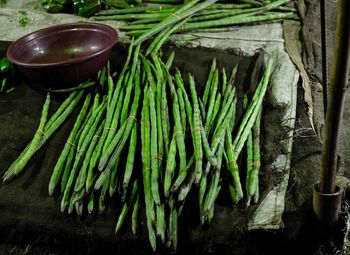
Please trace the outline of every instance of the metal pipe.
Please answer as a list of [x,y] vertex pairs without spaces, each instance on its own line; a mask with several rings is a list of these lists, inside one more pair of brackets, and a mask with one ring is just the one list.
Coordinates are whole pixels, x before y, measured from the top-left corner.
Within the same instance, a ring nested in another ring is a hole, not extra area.
[[329,83],[328,104],[326,114],[326,120],[324,132],[324,141],[322,145],[322,157],[319,182],[319,188],[320,192],[328,194],[335,192],[335,181],[337,170],[338,148],[338,142],[340,133],[340,129],[343,112],[345,92],[347,88],[350,62],[350,0],[337,0],[337,21],[335,39],[335,45],[333,63]]

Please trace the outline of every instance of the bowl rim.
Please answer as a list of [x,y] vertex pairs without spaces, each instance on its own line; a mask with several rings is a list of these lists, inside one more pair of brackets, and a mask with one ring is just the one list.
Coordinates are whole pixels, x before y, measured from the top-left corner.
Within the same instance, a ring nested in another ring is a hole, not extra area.
[[[62,66],[80,63],[84,61],[88,60],[106,52],[112,48],[116,44],[118,40],[118,34],[116,30],[110,26],[101,23],[89,22],[82,22],[80,23],[69,23],[51,26],[41,29],[35,31],[21,37],[15,41],[8,47],[7,52],[7,58],[14,64],[23,67],[33,68],[52,67]],[[91,54],[73,59],[69,59],[61,61],[46,63],[30,63],[20,60],[14,56],[14,48],[21,42],[26,40],[31,37],[34,37],[30,40],[32,40],[36,38],[45,33],[47,35],[51,33],[64,30],[66,28],[91,28],[91,30],[103,30],[107,31],[111,38],[111,42],[104,47],[102,49]]]

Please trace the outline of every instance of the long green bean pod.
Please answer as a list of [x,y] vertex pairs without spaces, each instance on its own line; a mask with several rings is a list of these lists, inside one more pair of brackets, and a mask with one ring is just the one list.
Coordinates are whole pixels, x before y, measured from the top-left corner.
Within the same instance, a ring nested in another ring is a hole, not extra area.
[[[175,80],[178,87],[178,88],[182,90],[182,92],[184,100],[187,117],[191,132],[193,131],[193,113],[192,106],[189,99],[186,91],[184,85],[183,79],[182,79],[180,71],[176,68]],[[195,161],[195,159],[194,155],[193,155],[184,169],[180,169],[178,176],[175,181],[170,191],[173,192],[177,191],[187,176],[188,172],[192,165]],[[194,139],[193,137],[192,135],[192,139]]]
[[58,182],[62,173],[62,170],[66,161],[66,159],[69,153],[71,146],[75,147],[74,142],[75,138],[82,123],[88,111],[88,107],[90,103],[91,98],[91,94],[88,94],[85,99],[84,103],[79,114],[65,145],[56,164],[49,182],[49,195],[52,196]]
[[229,17],[231,17],[248,13],[252,13],[252,11],[255,15],[260,13],[264,10],[260,8],[250,8],[248,9],[243,9],[245,10],[240,9],[232,10],[221,10],[215,13],[203,13],[203,15],[197,16],[192,18],[191,21],[192,22],[203,22],[211,20],[215,20],[224,18]]
[[205,217],[207,218],[208,222],[209,223],[210,223],[214,215],[214,209],[215,201],[217,198],[220,192],[221,188],[221,186],[219,186],[220,172],[221,171],[215,171],[214,174],[214,178],[212,179],[212,183],[211,187],[213,187],[210,189],[208,197],[207,196],[208,202],[206,206],[205,204]]
[[232,176],[233,181],[238,200],[242,199],[243,197],[243,193],[240,181],[240,179],[238,167],[234,154],[233,146],[231,140],[232,142],[232,137],[230,132],[228,129],[226,132],[226,144],[227,162],[227,166]]
[[205,154],[206,158],[214,168],[217,168],[217,161],[216,157],[214,153],[211,149],[210,145],[208,141],[207,136],[204,129],[203,125],[201,123],[201,135],[203,147]]
[[273,60],[270,56],[267,65],[262,78],[257,87],[252,98],[251,102],[248,107],[243,117],[236,135],[233,141],[234,154],[236,160],[239,154],[239,153],[243,147],[246,140],[253,126],[263,101],[264,96],[266,92],[273,66]]
[[167,98],[166,87],[166,82],[165,80],[162,84],[162,90],[161,105],[161,109],[162,129],[163,133],[162,131],[164,141],[165,155],[167,158],[168,156],[169,145],[170,135],[170,128],[169,111]]
[[90,159],[98,141],[100,139],[104,126],[104,121],[106,120],[103,120],[99,127],[98,127],[96,132],[91,141],[87,149],[83,163],[76,181],[74,190],[77,192],[82,190],[85,185],[87,174],[88,169],[90,162],[89,158]]
[[164,43],[169,37],[172,33],[180,28],[188,21],[190,17],[188,17],[186,18],[172,26],[171,26],[158,34],[148,48],[146,52],[146,56],[152,53],[157,53],[160,49]]
[[[206,126],[210,127],[212,126],[216,118],[219,111],[220,111],[221,101],[221,93],[219,92],[216,97],[213,109],[213,111],[210,121],[209,119],[209,124]],[[208,130],[209,132],[209,127]]]
[[[97,165],[98,161],[101,161],[101,156],[106,156],[102,155],[102,151],[105,154],[107,149],[111,142],[111,140],[118,141],[120,141],[119,140],[123,134],[126,127],[126,123],[121,123],[121,126],[117,130],[118,123],[120,119],[120,114],[121,112],[124,99],[124,95],[125,89],[121,89],[117,103],[117,104],[114,111],[112,123],[113,128],[106,127],[104,131],[108,131],[103,133],[108,133],[107,137],[105,137],[106,140],[104,144],[98,144],[98,145],[97,150],[101,150],[92,157],[90,166],[89,171],[86,188],[87,188],[87,191],[91,185],[91,181],[90,177],[92,176],[93,168]],[[125,82],[126,84],[128,80],[130,75],[130,72],[128,72],[125,77]],[[100,171],[104,170],[104,168],[99,166],[98,170]],[[101,141],[103,138],[103,134],[102,136]],[[102,185],[103,180],[100,184]],[[103,145],[103,149],[101,149],[102,147]]]
[[[63,193],[66,187],[69,177],[72,165],[74,163],[74,159],[76,152],[76,148],[72,146],[69,150],[69,151],[66,162],[65,162],[62,175],[60,189],[61,187],[61,193]],[[76,144],[78,140],[79,139],[75,139],[74,144]],[[79,132],[77,136],[77,137],[80,136]]]
[[176,90],[173,82],[173,78],[169,73],[167,70],[165,70],[167,74],[167,79],[173,101],[172,107],[174,120],[175,128],[174,126],[173,136],[175,136],[177,143],[178,150],[179,156],[180,161],[179,164],[180,171],[186,167],[186,149],[184,135],[182,126],[181,121],[181,117],[179,105]]
[[103,115],[105,112],[106,106],[106,102],[103,102],[93,114],[87,123],[90,127],[90,128],[86,134],[84,134],[85,127],[81,135],[78,143],[78,145],[80,141],[81,146],[78,147],[78,149],[72,169],[70,173],[68,181],[64,191],[63,196],[61,203],[61,211],[63,212],[68,204],[68,199],[69,195],[71,192],[71,188],[76,177],[76,174],[80,165],[89,143],[90,143]]
[[[145,74],[146,74],[146,79],[148,80],[151,87],[155,92],[157,89],[156,82],[152,72],[152,63],[145,57],[141,54],[140,55],[141,59]],[[154,69],[155,71],[155,68]]]
[[170,13],[168,12],[164,12],[166,13],[144,13],[126,14],[118,14],[106,16],[96,16],[92,18],[97,21],[114,20],[132,20],[147,19],[152,18],[163,19],[169,16]]
[[201,119],[197,93],[195,89],[195,82],[193,77],[190,73],[189,76],[189,82],[192,100],[193,106],[193,128],[192,133],[194,141],[194,153],[196,161],[195,164],[195,171],[196,173],[195,178],[195,182],[196,184],[200,182],[201,177],[202,173],[203,157],[202,145],[201,128],[202,130],[201,123]]
[[120,112],[117,111],[117,109],[121,109],[121,103],[119,108],[116,108],[118,101],[122,101],[125,95],[121,96],[120,94],[123,86],[122,85],[123,82],[125,77],[124,77],[130,62],[132,54],[134,38],[132,37],[128,50],[127,56],[115,86],[111,102],[109,114],[108,113],[107,119],[111,118],[111,122],[109,127],[108,125],[106,128],[107,134],[102,136],[106,136],[105,141],[103,141],[103,143],[101,138],[101,143],[96,147],[100,149],[98,150],[97,151],[97,155],[94,156],[95,160],[93,163],[94,166],[96,166],[99,160],[102,146],[103,146],[103,151],[106,149],[116,131],[114,130],[117,128],[117,124],[119,120],[119,116]]
[[120,215],[119,215],[117,223],[115,229],[115,233],[118,233],[121,228],[122,227],[128,212],[134,201],[138,191],[138,183],[136,179],[133,183],[133,185],[130,197],[128,202],[124,202]]
[[[228,113],[224,119],[222,124],[219,126],[217,126],[217,129],[213,136],[211,143],[211,148],[213,153],[215,153],[220,143],[225,136],[225,133],[226,131],[229,127],[230,122],[232,119],[233,112],[235,111],[235,100],[230,101],[232,102],[227,102],[230,104],[229,108]],[[209,162],[208,162],[205,169],[205,173],[208,174],[210,170],[211,166]]]
[[132,231],[134,235],[136,235],[138,226],[138,218],[140,206],[140,195],[138,192],[137,197],[133,206],[132,217]]
[[[200,0],[193,0],[184,5],[179,9],[177,11],[170,15],[155,26],[147,31],[147,32],[138,37],[134,43],[135,44],[140,43],[163,30],[169,26],[177,22],[179,18],[177,17],[181,17],[181,19],[185,18],[193,13],[202,9],[203,9],[211,4],[211,1],[209,5],[203,5],[203,3],[200,7],[193,11],[192,7],[196,5],[199,1]],[[188,10],[192,10],[192,12],[188,12]],[[182,16],[177,16],[180,15]]]
[[164,191],[165,197],[168,197],[172,182],[172,179],[175,173],[176,163],[176,151],[177,153],[176,146],[176,139],[174,136],[170,144],[170,147],[168,156],[165,170],[164,185]]
[[226,89],[222,91],[224,97],[223,98],[223,104],[225,105],[232,90],[234,86],[235,81],[238,68],[238,65],[235,65],[232,70],[231,73]]
[[120,160],[120,155],[116,155],[111,157],[110,162],[107,166],[107,170],[105,171],[109,171],[111,172],[109,186],[109,193],[110,197],[112,197],[119,186],[118,185],[119,178],[118,177],[118,168]]
[[[221,173],[222,158],[224,150],[225,142],[224,136],[222,136],[220,143],[219,141],[219,146],[216,153],[218,165],[216,169],[214,169],[213,173],[212,173],[210,186],[202,205],[202,210],[201,221],[203,225],[206,220],[209,224],[214,214],[214,207],[215,201],[221,189],[221,186],[219,186],[220,177]],[[229,113],[232,115],[227,117],[232,119],[231,120],[232,122],[233,117],[232,117],[235,113],[235,107],[232,107],[232,112]],[[228,125],[226,129],[227,130],[231,128],[228,123],[227,125]],[[232,104],[235,106],[235,103]],[[203,174],[206,175],[207,173]]]
[[[105,201],[106,195],[108,191],[110,179],[108,175],[104,182],[102,186],[100,196],[98,202],[98,213],[101,214],[105,211],[106,207]],[[110,175],[110,172],[109,173]]]
[[206,173],[204,173],[201,178],[200,184],[199,187],[199,197],[198,201],[199,203],[199,207],[200,221],[203,226],[205,224],[206,218],[204,214],[204,206],[205,196],[207,188],[207,178],[208,174]]
[[227,87],[227,77],[225,68],[223,66],[222,70],[221,75],[222,73],[222,82],[221,80],[222,84],[222,92],[224,93],[226,91]]
[[69,202],[68,200],[68,212],[67,212],[69,215],[73,213],[74,207],[74,202],[76,194],[77,193],[73,193],[69,199],[68,197]]
[[[112,171],[111,176],[109,191],[110,196],[114,196],[113,195],[117,187],[116,174],[117,176],[118,165],[122,151],[129,137],[135,123],[131,123],[131,122],[135,122],[135,120],[130,118],[127,122],[128,125],[126,127],[125,132],[123,136],[109,160],[106,167],[108,169],[105,171]],[[136,96],[135,99],[136,97],[138,101],[138,99]]]
[[151,88],[148,92],[149,107],[150,113],[151,135],[151,187],[153,198],[156,204],[160,206],[161,200],[160,202],[159,186],[158,182],[159,174],[159,163],[160,159],[158,153],[158,145],[157,138],[158,140],[157,122],[156,109],[155,104],[154,93],[152,89]]
[[247,190],[248,202],[250,202],[250,197],[254,196],[254,200],[255,204],[258,201],[259,197],[259,189],[258,176],[260,169],[260,134],[261,114],[262,110],[260,109],[259,113],[253,127],[252,141],[253,143],[253,157],[252,162],[253,162],[251,171],[246,173],[250,175],[247,176]]
[[136,71],[139,56],[140,46],[142,45],[138,44],[135,48],[134,53],[132,64],[130,72],[130,76],[127,84],[126,91],[123,102],[123,106],[120,119],[120,123],[122,123],[126,120],[129,109],[128,110],[129,106],[131,92],[133,87],[134,79]]
[[113,158],[119,157],[120,153],[126,142],[130,134],[135,123],[139,104],[140,94],[140,83],[139,85],[137,81],[135,84],[135,91],[134,100],[132,104],[129,116],[126,121],[125,131],[123,132],[119,132],[120,130],[118,132],[114,137],[106,149],[106,150],[102,156],[101,156],[98,168],[101,170],[104,169],[107,164],[110,157],[115,157]]
[[257,15],[262,11],[256,11],[258,12],[253,12],[236,15],[229,17],[221,18],[219,19],[206,21],[189,23],[185,23],[181,31],[188,31],[195,30],[203,28],[210,28],[224,26],[229,26],[241,24],[249,24],[253,23],[273,20],[286,19],[299,19],[294,12],[278,13],[273,13]]
[[170,211],[169,220],[169,240],[171,243],[172,248],[175,253],[177,249],[178,233],[178,211],[176,207],[175,206],[175,202],[173,197],[172,196],[169,200]]
[[208,127],[210,123],[212,116],[214,108],[216,96],[218,90],[218,86],[219,76],[218,70],[215,70],[215,72],[212,81],[210,93],[209,103],[204,126],[206,134],[207,132],[208,134]]
[[247,158],[246,160],[247,164],[246,175],[246,184],[247,202],[247,206],[251,205],[250,204],[250,192],[249,188],[250,182],[250,176],[253,169],[253,139],[252,132],[249,133],[246,143]]
[[75,91],[69,94],[69,95],[60,106],[57,110],[51,117],[47,122],[45,125],[45,130],[47,130],[52,125],[54,121],[56,121],[59,116],[69,107],[71,103],[77,95],[78,93],[79,92]]
[[[165,152],[165,155],[167,158],[168,154],[170,139],[170,125],[169,112],[167,99],[166,80],[164,76],[167,74],[162,73],[162,77],[161,90],[161,97],[160,108],[161,114],[160,119],[161,119],[159,124],[158,122],[158,129],[161,124],[163,143],[164,143],[163,150],[161,150]],[[168,58],[166,64],[165,63],[166,69],[167,70],[169,70],[172,64],[174,57],[174,52],[172,52]],[[161,61],[158,57],[154,60],[157,61],[161,66]],[[157,84],[157,86],[157,91],[159,88]],[[160,66],[158,66],[157,71],[159,67]],[[160,136],[159,134],[158,139]],[[160,144],[162,144],[161,141]]]
[[149,111],[149,107],[147,97],[148,89],[145,85],[144,92],[143,105],[141,115],[141,142],[142,168],[143,184],[144,190],[146,210],[146,218],[149,240],[153,250],[156,251],[156,236],[155,232],[153,228],[153,223],[155,222],[155,218],[154,203],[152,195],[151,186],[151,175],[150,171],[151,167],[150,141],[150,128]]
[[162,204],[156,206],[156,230],[157,236],[159,236],[163,244],[164,242],[165,244],[166,232],[166,228],[165,215],[165,211],[164,204]]
[[230,184],[229,186],[229,190],[231,198],[233,203],[236,204],[239,202],[238,194],[236,190],[233,185]]
[[129,8],[119,9],[114,8],[106,10],[102,10],[96,13],[95,16],[101,16],[106,15],[106,16],[110,15],[119,14],[126,14],[143,13],[149,11],[157,11],[155,12],[162,11],[174,11],[176,8],[172,6],[164,6],[159,5],[155,6],[134,6]]
[[178,201],[184,201],[192,187],[194,182],[195,182],[196,176],[196,171],[192,171],[189,175],[187,181],[181,185],[178,197]]
[[47,93],[46,99],[44,104],[43,107],[41,116],[38,129],[37,130],[35,134],[28,150],[28,154],[24,155],[18,162],[15,169],[14,170],[14,174],[16,175],[20,173],[30,158],[28,155],[33,151],[34,151],[39,144],[41,139],[47,139],[45,136],[44,129],[47,119],[49,109],[49,105],[51,100],[50,93]]
[[201,217],[201,222],[203,225],[206,221],[210,223],[212,215],[213,215],[212,211],[214,210],[214,203],[216,199],[216,195],[218,194],[218,189],[222,189],[221,188],[218,184],[220,176],[220,171],[214,171],[211,180],[208,192],[204,202],[203,209]]
[[4,183],[10,181],[13,177],[17,175],[22,171],[27,163],[30,159],[31,157],[36,151],[40,145],[40,142],[42,139],[45,140],[49,137],[44,133],[44,128],[47,121],[47,117],[49,108],[50,101],[50,93],[47,93],[46,99],[44,104],[43,107],[41,116],[38,129],[37,129],[35,134],[32,140],[29,145],[28,149],[26,149],[24,154],[19,157],[10,167],[5,173],[3,177],[3,181]]
[[180,110],[181,121],[181,125],[183,129],[183,133],[186,134],[186,127],[187,123],[186,110],[184,98],[182,92],[183,91],[179,88],[176,90],[179,104]]
[[46,128],[47,124],[45,125],[45,129],[44,131],[46,136],[44,137],[47,139],[41,139],[37,147],[33,150],[29,150],[30,146],[31,148],[31,143],[29,143],[20,155],[10,166],[6,172],[3,177],[3,181],[4,183],[9,181],[15,176],[14,171],[17,166],[18,162],[20,162],[24,156],[27,158],[31,158],[35,153],[37,151],[41,148],[50,137],[60,126],[73,111],[80,100],[84,92],[80,91],[75,93],[75,98],[72,99],[68,105],[69,106],[65,105],[61,104],[61,105],[57,111],[61,111],[61,108],[63,108],[62,113],[58,116],[57,117],[55,113],[48,121],[49,123],[52,119],[53,120],[51,125]]
[[225,104],[222,107],[220,111],[216,122],[216,126],[213,133],[216,134],[224,121],[235,97],[236,97],[236,89],[234,88],[233,87],[232,91],[227,91],[228,93],[230,92],[230,94],[227,99]]
[[209,93],[211,89],[212,80],[215,73],[216,67],[216,59],[214,58],[211,65],[209,72],[208,77],[206,81],[205,88],[202,99],[204,105],[206,105],[208,101],[209,97]]
[[79,200],[74,203],[75,207],[75,208],[77,215],[81,217],[83,213],[83,201],[81,200]]
[[[90,190],[92,186],[92,182],[93,172],[94,169],[97,165],[100,159],[103,150],[105,150],[106,144],[112,139],[107,137],[109,134],[111,138],[113,133],[116,128],[111,128],[112,116],[115,108],[110,106],[107,110],[106,120],[103,132],[96,147],[90,160],[90,162],[88,172],[88,176],[86,182],[86,190]],[[119,119],[120,111],[121,111],[121,107],[124,95],[124,90],[121,90],[119,94],[119,99],[117,103],[117,108],[115,111],[117,116],[119,116],[112,120]],[[118,120],[114,123],[117,124]]]
[[205,9],[208,10],[213,10],[230,9],[241,9],[248,8],[252,6],[251,4],[244,4],[238,3],[240,4],[232,3],[215,3],[215,4]]
[[175,53],[173,50],[168,57],[168,58],[165,64],[167,70],[169,70],[173,63],[175,55]]
[[195,162],[195,158],[193,154],[192,156],[188,162],[186,166],[183,170],[181,170],[175,181],[170,190],[171,193],[173,193],[177,191],[183,183],[187,176],[190,169]]
[[176,68],[175,79],[176,83],[179,89],[181,89],[185,105],[186,115],[187,113],[187,118],[191,131],[193,128],[193,111],[192,106],[186,91],[184,85],[184,83],[182,79],[180,71],[177,69]]
[[158,151],[158,156],[160,160],[159,163],[159,170],[160,174],[162,174],[162,170],[161,172],[162,167],[164,148],[163,132],[162,123],[162,108],[161,104],[162,98],[162,84],[164,81],[163,71],[161,65],[157,56],[153,54],[152,53],[152,57],[156,70],[156,81],[157,79],[156,88],[157,88],[156,93],[156,97],[155,101],[156,107],[157,131]]
[[64,169],[63,174],[61,180],[61,193],[63,193],[66,187],[74,161],[75,155],[76,155],[78,142],[81,136],[82,132],[85,128],[93,112],[93,107],[90,107],[90,108],[85,118],[83,123],[82,123],[80,128],[78,131],[74,141],[73,140],[74,148],[73,146],[70,148],[68,156],[64,166]]
[[100,93],[96,93],[94,99],[92,107],[93,112],[94,111],[96,111],[96,110],[100,104],[101,93],[100,95]]
[[[63,93],[69,93],[74,92],[80,90],[82,90],[96,86],[96,83],[94,82],[88,82],[84,83],[79,85],[79,86],[63,89],[51,90],[53,89],[45,89],[45,91],[52,93],[58,94]],[[49,123],[49,125],[53,123]],[[57,114],[56,117],[58,116]]]
[[[108,172],[112,171],[112,168],[115,168],[116,164],[115,160],[109,160],[109,158],[105,158],[105,159],[102,158],[99,160],[103,163],[99,163],[102,165],[99,165],[99,171],[102,172],[98,178],[94,186],[95,191],[96,190],[99,190],[102,185],[103,184]],[[128,122],[125,122],[118,131],[116,135],[115,136],[114,140],[118,140],[117,142],[121,139],[127,126]],[[113,151],[111,152],[108,153],[113,155]],[[118,158],[116,155],[116,159]],[[103,160],[105,161],[101,161],[101,160]],[[89,176],[88,179],[89,181]]]
[[90,213],[91,215],[94,210],[94,199],[95,195],[94,194],[96,193],[92,192],[91,192],[89,196],[88,205],[87,207],[89,215]]
[[[232,27],[227,27],[232,25],[251,24],[260,22],[273,21],[280,21],[286,19],[292,19],[297,20],[299,19],[295,12],[295,11],[284,12],[268,11],[265,6],[260,8],[252,8],[248,10],[233,11],[227,10],[222,11],[219,13],[210,14],[192,18],[180,28],[177,29],[173,32],[180,33],[191,31],[194,31],[203,33],[214,32],[214,33],[232,31]],[[139,36],[145,34],[150,30],[157,26],[152,22],[141,22],[137,24],[132,24],[125,26],[121,27],[122,30],[129,30],[128,35]],[[275,8],[271,8],[276,10],[279,8],[277,7]]]
[[206,118],[206,113],[207,115],[204,104],[203,103],[199,97],[198,99],[199,106],[201,117],[201,118],[205,120]]
[[79,151],[82,147],[83,149],[83,144],[88,134],[91,134],[91,127],[95,122],[97,118],[97,116],[99,116],[98,119],[99,121],[102,117],[102,113],[103,114],[106,108],[106,103],[104,99],[102,103],[96,108],[93,107],[89,110],[93,112],[92,113],[90,116],[90,117],[85,126],[84,126],[78,141],[77,148]]
[[123,183],[123,190],[122,201],[126,200],[125,199],[129,184],[130,179],[132,175],[134,164],[134,162],[136,151],[137,138],[137,134],[138,124],[134,125],[131,135],[129,145],[128,154],[125,167]]
[[[110,149],[110,146],[116,145],[112,155],[111,156],[107,167],[108,169],[111,165],[113,167],[114,166],[113,162],[118,162],[123,149],[128,139],[137,120],[136,118],[139,106],[139,103],[141,95],[141,91],[140,86],[139,79],[137,78],[135,84],[135,91],[134,98],[129,115],[129,116],[126,121],[126,127],[122,137],[120,138],[122,139],[116,138],[117,142],[113,139],[108,149]],[[114,177],[110,183],[110,187],[109,192],[111,196],[114,192],[117,185],[117,183],[112,181],[116,179]],[[113,177],[116,175],[116,171],[113,171],[111,176]],[[138,78],[138,73],[136,73],[136,75]],[[103,164],[103,160],[101,163]]]

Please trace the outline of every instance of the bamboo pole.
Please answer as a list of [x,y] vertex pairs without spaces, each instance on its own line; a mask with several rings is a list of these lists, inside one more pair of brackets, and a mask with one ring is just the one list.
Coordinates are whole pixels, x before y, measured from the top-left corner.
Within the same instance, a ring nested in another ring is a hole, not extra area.
[[324,134],[324,141],[322,145],[322,157],[319,181],[319,191],[328,194],[335,193],[336,190],[335,181],[337,170],[338,148],[338,144],[340,133],[341,122],[343,113],[345,93],[347,88],[350,62],[350,0],[338,0],[337,5],[337,22],[335,40],[335,46],[333,62],[329,83],[328,104],[326,114],[326,120]]

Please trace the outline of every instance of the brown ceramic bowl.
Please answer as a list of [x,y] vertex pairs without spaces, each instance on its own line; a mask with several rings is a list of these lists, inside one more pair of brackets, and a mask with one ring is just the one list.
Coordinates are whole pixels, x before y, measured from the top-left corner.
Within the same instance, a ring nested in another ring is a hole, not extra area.
[[112,48],[116,43],[118,38],[117,33],[114,29],[106,25],[95,23],[76,23],[74,24],[69,24],[54,26],[39,30],[23,37],[11,44],[7,52],[7,56],[11,62],[15,64],[20,72],[29,80],[33,82],[37,82],[56,87],[63,87],[83,81],[89,78],[105,65],[110,57]]

